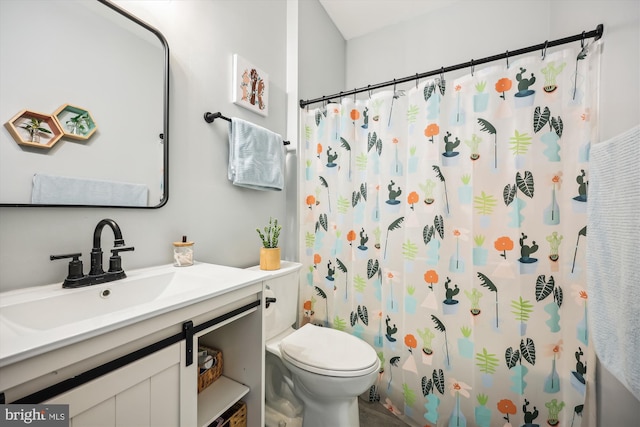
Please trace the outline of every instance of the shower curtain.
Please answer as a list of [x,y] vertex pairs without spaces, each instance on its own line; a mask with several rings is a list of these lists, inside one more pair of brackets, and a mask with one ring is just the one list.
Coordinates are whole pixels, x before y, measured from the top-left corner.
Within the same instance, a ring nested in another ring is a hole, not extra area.
[[538,53],[486,67],[449,82],[444,74],[409,87],[370,94],[364,99],[347,98],[302,113],[301,261],[304,265],[300,304],[301,325],[308,322],[345,331],[365,340],[376,350],[381,363],[379,375],[366,398],[380,401],[387,409],[418,426],[578,426],[582,422],[587,382],[592,381],[596,366],[588,361],[589,346],[585,256],[589,148],[596,135],[599,56],[599,44],[579,45],[544,56]]

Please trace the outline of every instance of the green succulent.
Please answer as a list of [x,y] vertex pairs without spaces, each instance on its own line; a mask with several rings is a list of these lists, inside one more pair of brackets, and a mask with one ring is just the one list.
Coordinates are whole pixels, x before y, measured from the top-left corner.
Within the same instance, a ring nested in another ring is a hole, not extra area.
[[264,227],[264,235],[259,228],[256,228],[257,233],[262,241],[265,248],[274,248],[278,247],[278,240],[282,227],[282,226],[278,224],[278,220],[276,219],[270,218],[269,225]]

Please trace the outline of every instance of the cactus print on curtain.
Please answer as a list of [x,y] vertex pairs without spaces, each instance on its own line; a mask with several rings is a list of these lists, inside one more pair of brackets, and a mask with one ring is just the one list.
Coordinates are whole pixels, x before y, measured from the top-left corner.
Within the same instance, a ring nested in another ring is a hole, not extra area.
[[375,93],[367,100],[346,99],[303,113],[304,141],[301,157],[303,176],[301,259],[306,278],[301,285],[301,320],[342,330],[368,341],[376,350],[383,367],[368,396],[416,424],[432,426],[580,426],[587,381],[592,381],[595,367],[586,360],[589,349],[585,254],[589,146],[596,134],[599,49],[598,43],[583,48],[579,46],[546,55],[532,54],[509,64],[498,64],[449,82],[437,77],[409,89]]

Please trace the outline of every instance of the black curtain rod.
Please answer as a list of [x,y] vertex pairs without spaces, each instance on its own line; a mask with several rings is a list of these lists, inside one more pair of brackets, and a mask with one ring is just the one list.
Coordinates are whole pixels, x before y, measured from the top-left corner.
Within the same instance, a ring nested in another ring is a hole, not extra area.
[[[212,123],[215,119],[222,119],[226,121],[231,122],[231,119],[225,116],[220,112],[213,113],[209,112],[205,112],[204,116],[204,120],[208,123]],[[283,141],[283,145],[290,145],[290,141]]]
[[507,51],[503,53],[459,64],[447,67],[443,67],[439,69],[398,79],[341,92],[328,96],[324,96],[309,100],[300,100],[299,104],[301,108],[314,103],[328,101],[333,99],[373,90],[393,85],[404,83],[469,67],[473,70],[474,66],[502,59],[506,59],[508,64],[509,58],[515,56],[531,52],[538,50],[542,50],[544,56],[547,48],[561,45],[577,41],[583,41],[588,38],[593,38],[595,42],[602,37],[604,30],[603,24],[599,24],[596,29],[591,31],[551,41],[546,41],[543,43],[513,51]]

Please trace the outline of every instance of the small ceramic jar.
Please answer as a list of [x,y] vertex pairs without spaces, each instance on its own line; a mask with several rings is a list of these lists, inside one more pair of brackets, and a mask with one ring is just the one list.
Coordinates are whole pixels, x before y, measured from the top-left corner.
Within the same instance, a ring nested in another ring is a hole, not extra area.
[[180,267],[185,266],[189,266],[193,265],[194,259],[193,252],[193,248],[194,242],[188,242],[185,235],[183,236],[182,241],[173,243],[174,248],[173,253],[174,262],[174,266]]

